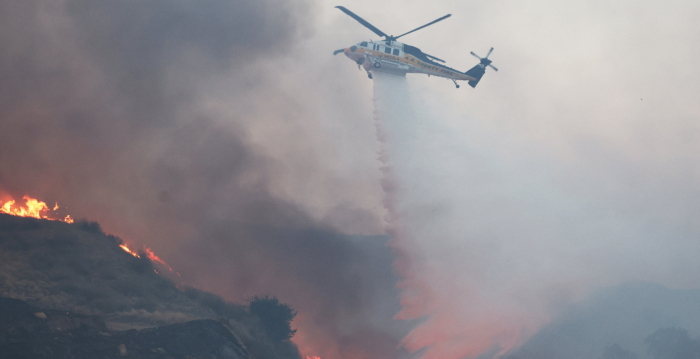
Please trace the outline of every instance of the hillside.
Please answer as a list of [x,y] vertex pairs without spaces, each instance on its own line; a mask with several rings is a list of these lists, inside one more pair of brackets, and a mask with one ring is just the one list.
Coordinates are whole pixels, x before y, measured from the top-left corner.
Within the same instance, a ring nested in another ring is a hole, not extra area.
[[[5,328],[0,331],[0,351],[21,347],[43,348],[61,357],[75,357],[77,348],[84,348],[84,342],[95,343],[95,356],[105,350],[117,356],[117,341],[153,341],[151,336],[171,338],[177,332],[209,333],[216,347],[197,352],[195,340],[189,357],[211,357],[216,352],[220,357],[277,358],[300,358],[296,346],[288,340],[278,341],[270,340],[258,316],[250,313],[246,305],[229,303],[212,294],[191,288],[177,288],[174,283],[156,273],[150,260],[143,254],[139,259],[127,253],[119,247],[120,239],[102,232],[98,224],[93,222],[77,222],[73,224],[0,214],[0,297],[4,297],[0,306],[15,306],[22,309],[12,310],[0,308],[3,313],[26,313],[20,317],[4,315]],[[174,344],[162,343],[160,347],[144,348],[141,354],[131,351],[130,357],[146,357],[163,354],[156,349],[169,344],[172,350]],[[47,315],[46,320],[33,316],[39,310]],[[167,354],[174,357],[181,355],[182,348]],[[59,320],[74,325],[49,325]],[[43,357],[35,352],[33,357]],[[232,350],[223,350],[228,345]],[[60,337],[67,340],[50,339]]]
[[[543,328],[523,345],[512,353],[505,355],[503,359],[554,359],[627,358],[631,355],[640,359],[661,357],[665,359],[682,358],[695,358],[700,351],[700,347],[690,356],[651,355],[649,343],[644,340],[656,332],[671,328],[687,331],[687,341],[700,335],[700,289],[670,289],[660,285],[646,282],[627,282],[616,286],[602,289],[587,299],[572,306],[561,315]],[[678,339],[671,336],[667,349],[675,349],[681,343]],[[628,352],[633,354],[619,354],[605,353],[616,346],[621,348],[620,352]]]
[[9,358],[86,358],[92,357],[111,358],[126,356],[136,358],[161,358],[165,357],[178,358],[245,358],[251,356],[244,345],[222,324],[213,320],[194,320],[182,323],[139,330],[109,331],[99,316],[90,316],[55,310],[42,310],[17,299],[0,298],[0,355]]

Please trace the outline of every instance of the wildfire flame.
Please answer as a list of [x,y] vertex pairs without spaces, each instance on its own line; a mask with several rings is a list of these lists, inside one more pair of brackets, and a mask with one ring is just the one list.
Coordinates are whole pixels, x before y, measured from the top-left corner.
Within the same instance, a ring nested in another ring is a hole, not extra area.
[[320,359],[320,357],[316,356],[310,356],[312,357],[307,356],[306,359]]
[[150,260],[155,261],[160,263],[169,269],[170,272],[172,272],[172,268],[169,266],[162,260],[156,255],[154,253],[151,249],[146,247],[145,250],[145,252]]
[[[172,268],[168,265],[161,259],[149,248],[144,246],[144,252],[148,258],[152,261],[157,262],[168,268],[169,271],[172,272]],[[135,252],[134,250],[130,249],[127,245],[123,244],[119,245],[119,247],[120,247],[126,252],[130,254],[135,257],[140,258],[140,255]],[[158,273],[157,270],[156,273]],[[179,277],[179,272],[178,275]]]
[[[26,201],[24,206],[19,205],[15,205],[16,201],[12,199],[4,203],[0,200],[0,213],[3,213],[23,217],[28,217],[58,221],[69,223],[74,223],[74,219],[67,215],[63,218],[55,218],[52,216],[46,214],[49,210],[54,212],[60,208],[57,202],[56,202],[52,209],[44,202],[37,200],[26,195],[22,198]],[[171,273],[173,269],[169,266],[149,248],[144,246],[144,251],[150,260],[161,264],[167,268]],[[140,258],[139,254],[135,251],[131,249],[125,244],[121,244],[120,247],[126,252],[135,257]]]
[[[5,202],[0,201],[0,213],[10,214],[16,216],[67,222],[65,223],[74,223],[74,219],[67,215],[63,218],[56,218],[45,213],[50,211],[54,212],[60,208],[57,202],[56,202],[52,209],[44,202],[37,200],[26,195],[22,198],[26,201],[24,206],[19,205],[15,205],[16,201],[12,199]],[[174,270],[169,266],[149,248],[144,246],[144,252],[151,261],[157,262],[163,265],[171,272]],[[118,245],[126,252],[135,257],[140,258],[139,254],[130,248],[125,244]],[[318,358],[311,358],[314,359],[320,359]]]
[[[40,219],[54,220],[61,221],[68,223],[72,223],[75,221],[68,215],[63,218],[54,218],[44,213],[51,210],[46,204],[46,203],[26,195],[22,198],[26,201],[24,206],[15,206],[16,201],[11,199],[3,204],[0,208],[0,213],[3,213],[23,217],[30,217]],[[52,211],[56,211],[59,207],[57,201]]]
[[140,258],[140,256],[135,252],[130,249],[127,245],[122,244],[118,246],[120,247],[126,252],[130,254],[135,257]]

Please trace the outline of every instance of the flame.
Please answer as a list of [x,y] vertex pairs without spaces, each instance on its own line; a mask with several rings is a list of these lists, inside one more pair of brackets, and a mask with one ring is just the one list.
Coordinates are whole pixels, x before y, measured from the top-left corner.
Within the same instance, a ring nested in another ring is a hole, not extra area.
[[130,254],[135,257],[140,258],[140,256],[135,252],[128,248],[128,246],[124,244],[122,244],[118,246],[120,247],[126,252]]
[[170,272],[172,272],[172,268],[169,266],[154,253],[150,248],[146,247],[145,248],[145,252],[150,260],[155,261],[160,263],[169,269]]
[[[157,262],[168,268],[169,271],[172,272],[172,268],[168,265],[161,259],[149,248],[144,246],[144,253],[145,251],[147,257],[152,261]],[[126,252],[130,254],[135,257],[140,258],[140,257],[135,251],[131,249],[125,244],[118,245]],[[179,277],[179,272],[178,275]]]
[[11,214],[11,208],[10,208],[15,202],[16,201],[12,200],[4,204],[1,211],[4,213]]
[[[60,221],[67,223],[74,223],[74,219],[69,215],[67,215],[63,218],[54,218],[46,214],[47,211],[55,211],[60,208],[56,201],[52,209],[44,202],[37,200],[26,195],[22,198],[26,201],[24,206],[15,206],[16,201],[12,199],[4,203],[0,206],[0,213],[3,213],[17,216]],[[144,247],[144,251],[149,259],[152,261],[157,262],[168,268],[171,273],[173,269],[169,266],[161,259],[148,247]],[[136,252],[131,249],[125,244],[118,245],[126,252],[140,259],[140,257]]]
[[[22,198],[26,201],[24,206],[15,206],[16,201],[12,199],[4,203],[0,209],[0,213],[3,213],[23,217],[30,217],[39,219],[43,219],[61,221],[68,223],[74,223],[74,220],[68,215],[62,219],[53,217],[44,213],[52,210],[46,204],[46,203],[26,195]],[[56,211],[59,207],[57,201],[52,211]]]
[[317,325],[312,317],[307,313],[300,311],[292,322],[292,327],[298,330],[292,340],[298,347],[301,358],[312,359],[326,358],[333,359],[337,359],[341,358],[352,359],[368,358],[371,356],[351,355],[343,355],[348,353],[342,353],[337,340],[334,340],[334,334],[330,333],[323,327]]

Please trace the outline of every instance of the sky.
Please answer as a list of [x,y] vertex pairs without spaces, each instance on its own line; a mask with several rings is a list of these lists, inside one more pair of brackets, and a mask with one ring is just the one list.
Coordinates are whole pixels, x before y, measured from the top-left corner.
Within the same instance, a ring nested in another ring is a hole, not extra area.
[[[408,77],[414,105],[424,112],[417,115],[418,125],[400,124],[390,130],[412,138],[410,143],[388,143],[389,158],[393,147],[399,180],[408,188],[400,198],[405,231],[418,236],[414,255],[420,258],[414,286],[424,294],[411,299],[419,304],[403,306],[408,316],[428,316],[402,343],[413,350],[425,349],[423,357],[472,357],[493,344],[500,353],[519,344],[566,308],[601,287],[637,280],[660,283],[675,288],[696,288],[698,283],[694,258],[697,254],[697,121],[697,69],[692,66],[698,29],[691,19],[698,7],[688,3],[673,3],[663,6],[635,3],[633,9],[618,2],[571,4],[539,3],[517,4],[494,2],[484,7],[474,23],[456,25],[470,28],[456,33],[479,33],[475,44],[493,32],[491,42],[474,51],[483,56],[490,45],[496,48],[491,58],[500,71],[489,72],[466,101],[451,87],[449,95],[434,89],[446,81]],[[678,64],[657,73],[652,70],[668,62],[654,57],[672,53]],[[455,66],[451,56],[420,46]],[[430,30],[444,29],[446,22]],[[442,33],[430,39],[445,39]]]
[[[298,341],[303,353],[329,359],[382,353],[401,344],[428,358],[444,339],[458,342],[480,327],[480,320],[494,324],[493,335],[482,341],[508,347],[523,342],[560,311],[598,288],[632,280],[645,280],[676,288],[698,288],[698,236],[700,141],[700,71],[697,67],[700,5],[692,1],[588,1],[573,3],[542,1],[327,2],[307,0],[139,2],[77,1],[0,3],[0,194],[18,199],[26,194],[60,204],[67,215],[98,221],[106,231],[135,244],[146,244],[183,274],[191,284],[238,301],[255,294],[274,294],[301,311]],[[375,83],[346,58],[331,52],[377,36],[335,8],[342,4],[387,33],[400,34],[449,13],[449,19],[401,39],[465,71],[477,62],[468,52],[484,56],[490,47],[497,72],[488,70],[476,89],[431,77],[408,75],[403,85],[414,121],[413,127],[386,127],[414,135],[382,144],[377,138]],[[431,287],[396,287],[390,250],[383,245],[388,227],[380,152],[389,153],[398,183],[415,190],[395,199],[406,217],[417,220],[397,224],[413,235],[411,246],[393,245],[394,254],[405,250],[413,261],[409,273],[422,275]],[[433,300],[432,305],[412,307],[423,320],[405,340],[406,325],[393,323],[399,290]],[[456,346],[451,358],[471,357],[484,348]],[[445,327],[445,337],[430,337],[436,326]],[[447,316],[455,319],[451,326],[440,325]]]

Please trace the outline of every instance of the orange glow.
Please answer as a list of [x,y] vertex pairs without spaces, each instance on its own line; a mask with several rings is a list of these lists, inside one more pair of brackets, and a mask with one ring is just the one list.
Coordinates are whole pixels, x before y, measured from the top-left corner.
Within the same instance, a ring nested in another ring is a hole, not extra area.
[[11,208],[10,208],[15,202],[16,201],[12,200],[4,204],[1,211],[4,213],[11,214]]
[[140,256],[136,253],[130,249],[126,245],[122,244],[118,246],[120,247],[126,252],[130,254],[135,257],[140,258]]
[[16,201],[11,199],[0,206],[0,213],[3,213],[23,217],[30,217],[39,219],[43,219],[61,221],[68,223],[72,223],[75,221],[68,215],[62,219],[47,215],[46,212],[51,211],[56,211],[59,207],[57,201],[52,210],[43,202],[25,195],[23,198],[25,201],[25,205],[15,205]]
[[298,346],[301,358],[312,359],[324,358],[327,359],[338,359],[342,358],[353,359],[359,359],[362,357],[351,355],[343,356],[338,346],[338,342],[334,338],[332,334],[322,328],[317,326],[311,318],[305,312],[299,312],[293,320],[292,325],[297,331],[291,340]]
[[[169,266],[161,259],[149,248],[144,246],[144,251],[149,259],[152,261],[157,262],[168,268],[168,270],[172,272],[172,268]],[[140,258],[140,257],[135,251],[131,249],[125,244],[118,245],[126,252],[130,254],[135,257]],[[158,273],[157,270],[156,273]]]
[[156,255],[155,255],[151,249],[146,247],[145,250],[147,256],[150,260],[158,262],[162,264],[166,267],[172,272],[172,268],[169,266],[162,260]]

